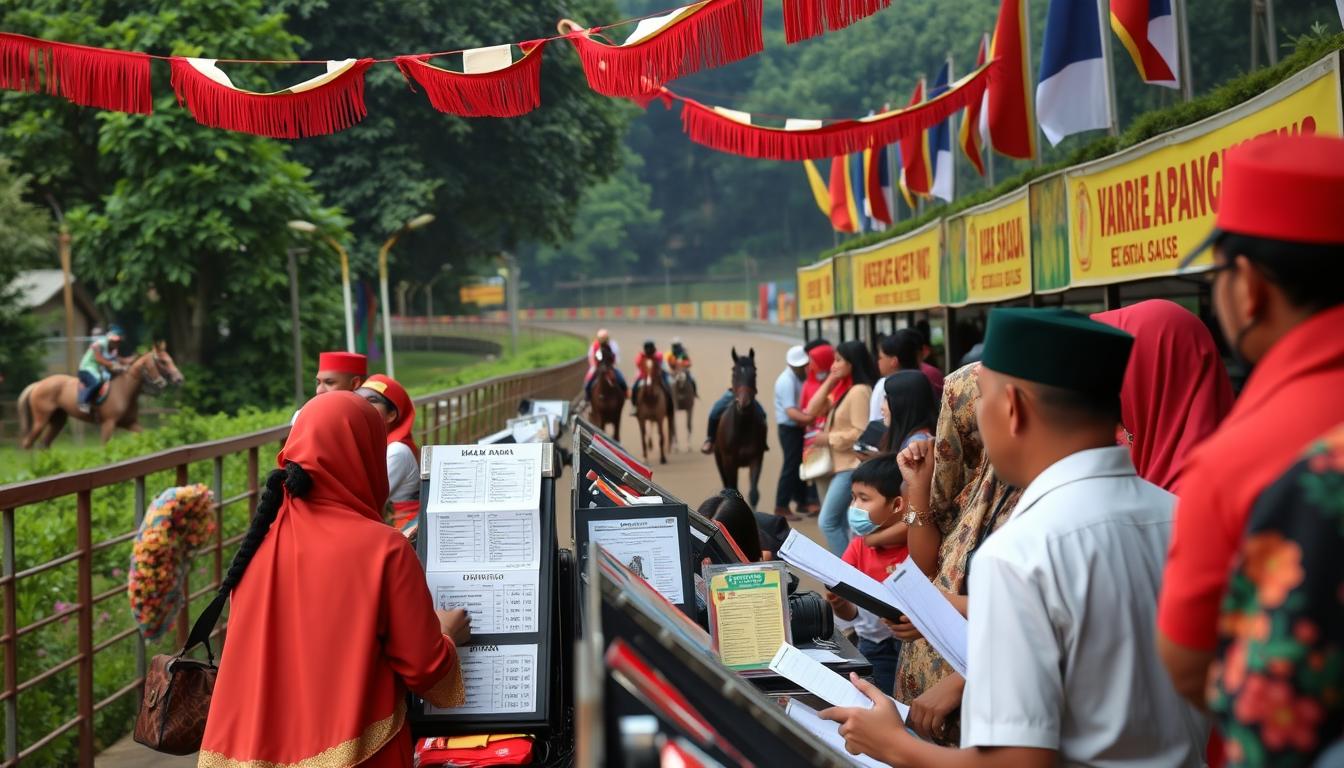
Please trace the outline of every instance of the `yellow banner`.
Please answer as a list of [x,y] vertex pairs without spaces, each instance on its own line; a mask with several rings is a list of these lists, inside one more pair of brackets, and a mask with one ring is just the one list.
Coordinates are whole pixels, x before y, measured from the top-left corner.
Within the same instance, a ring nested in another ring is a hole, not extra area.
[[834,259],[828,259],[818,264],[797,270],[798,290],[798,313],[800,318],[806,320],[832,317],[835,313],[834,278]]
[[966,246],[966,271],[968,303],[983,303],[1022,297],[1030,294],[1032,287],[1030,225],[1030,212],[1026,187],[1019,191],[999,199],[994,206],[966,213],[964,219]]
[[678,303],[674,307],[674,315],[675,319],[692,320],[697,319],[699,314],[699,307],[697,303],[693,302]]
[[[1067,171],[1066,178],[1068,192],[1071,286],[1108,284],[1175,273],[1180,260],[1211,231],[1217,212],[1226,150],[1266,134],[1341,134],[1341,93],[1337,54],[1314,65],[1247,103],[1183,129],[1164,134],[1115,156]],[[1212,257],[1206,253],[1195,265],[1208,266]]]
[[500,284],[474,284],[459,287],[459,297],[461,302],[465,304],[475,304],[480,307],[501,305],[505,303],[504,285]]
[[742,322],[749,319],[750,311],[749,301],[707,301],[700,304],[701,319],[724,322]]
[[853,311],[858,314],[913,310],[940,305],[939,280],[943,230],[941,221],[936,221],[901,238],[852,253]]

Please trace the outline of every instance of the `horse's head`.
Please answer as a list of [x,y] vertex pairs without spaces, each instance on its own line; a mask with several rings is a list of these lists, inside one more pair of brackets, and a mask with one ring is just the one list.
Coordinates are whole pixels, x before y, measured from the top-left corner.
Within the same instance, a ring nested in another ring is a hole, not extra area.
[[168,351],[166,341],[160,340],[155,343],[153,351],[155,364],[161,376],[165,377],[172,385],[181,385],[184,381],[184,376],[176,366]]
[[739,356],[734,347],[731,351],[733,365],[732,380],[732,389],[735,405],[740,412],[745,412],[751,407],[757,393],[754,348],[750,348],[748,356]]
[[138,375],[144,387],[153,394],[161,392],[171,384],[182,384],[184,378],[167,351],[166,342],[158,341],[150,351],[140,356],[131,366],[131,370]]

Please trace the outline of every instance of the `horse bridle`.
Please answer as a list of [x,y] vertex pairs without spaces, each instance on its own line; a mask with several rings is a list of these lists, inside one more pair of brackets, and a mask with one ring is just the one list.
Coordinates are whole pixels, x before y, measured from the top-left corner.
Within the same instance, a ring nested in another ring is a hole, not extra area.
[[[150,362],[158,378],[150,379],[144,370],[140,370],[137,374],[140,378],[143,385],[153,394],[158,394],[165,390],[168,385],[167,377],[162,374],[157,350],[148,353],[132,365],[132,370],[150,368]],[[145,356],[151,358],[149,363],[141,363]]]

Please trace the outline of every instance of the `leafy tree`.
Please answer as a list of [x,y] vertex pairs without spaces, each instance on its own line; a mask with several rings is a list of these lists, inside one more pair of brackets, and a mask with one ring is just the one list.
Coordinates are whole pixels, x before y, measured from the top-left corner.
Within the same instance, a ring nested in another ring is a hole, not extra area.
[[[289,150],[275,141],[198,126],[174,101],[165,66],[155,64],[155,114],[129,115],[79,108],[50,97],[9,93],[0,98],[0,135],[20,167],[32,172],[36,191],[66,207],[73,233],[75,270],[99,288],[98,300],[119,317],[144,325],[144,335],[166,335],[177,361],[187,367],[193,403],[199,408],[234,407],[249,402],[277,402],[289,391],[286,247],[297,244],[285,221],[302,217],[339,232],[343,222],[334,210],[323,207],[304,167],[289,158]],[[221,4],[200,0],[112,3],[3,0],[0,4],[0,27],[43,37],[157,53],[262,58],[293,58],[297,38],[283,29],[283,15],[265,10],[261,0]],[[303,258],[303,323],[309,351],[338,338],[341,325],[334,259],[314,253]],[[267,89],[258,67],[235,66],[229,74],[242,87]]]
[[38,266],[51,259],[53,230],[50,215],[39,207],[25,200],[29,180],[27,176],[14,174],[11,160],[0,155],[0,392],[20,389],[38,373],[40,361],[40,334],[31,316],[17,305],[18,291],[10,288],[13,280],[23,269]]
[[[456,275],[468,273],[472,262],[485,263],[497,253],[530,242],[555,243],[569,237],[581,197],[620,167],[618,152],[628,113],[620,103],[590,91],[570,43],[556,40],[545,49],[541,80],[542,107],[519,119],[465,118],[435,112],[421,93],[411,91],[393,66],[377,66],[368,72],[368,118],[349,131],[296,146],[296,155],[314,169],[318,188],[351,215],[356,247],[368,270],[378,245],[411,217],[427,211],[438,218],[425,232],[398,244],[393,254],[393,281],[422,279],[437,273],[443,263],[454,263]],[[299,50],[307,58],[397,54],[477,47],[535,39],[554,33],[556,20],[562,16],[608,21],[619,15],[610,0],[577,0],[561,6],[544,0],[516,0],[494,3],[429,0],[371,4],[357,0],[290,0],[282,5],[293,13],[291,27],[307,41]],[[435,61],[436,65],[458,66],[454,56]]]

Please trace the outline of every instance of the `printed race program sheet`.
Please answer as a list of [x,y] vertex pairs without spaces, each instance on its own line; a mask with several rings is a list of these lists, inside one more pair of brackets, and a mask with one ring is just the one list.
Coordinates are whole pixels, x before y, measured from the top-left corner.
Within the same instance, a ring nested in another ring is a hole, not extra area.
[[605,548],[632,572],[641,577],[656,589],[671,603],[680,604],[685,602],[681,565],[680,530],[676,517],[615,520],[589,520],[589,540]]
[[537,632],[539,580],[537,571],[496,571],[492,572],[431,572],[428,577],[436,609],[462,608],[470,614],[472,632],[477,635]]
[[460,708],[440,708],[426,704],[427,714],[467,714],[524,713],[536,711],[536,681],[538,646],[534,644],[522,645],[474,645],[459,649],[459,660],[461,664],[467,703]]
[[426,506],[426,562],[428,571],[466,571],[537,570],[540,563],[540,492],[543,449],[550,449],[548,444],[489,446],[434,446],[429,474],[429,496]]

